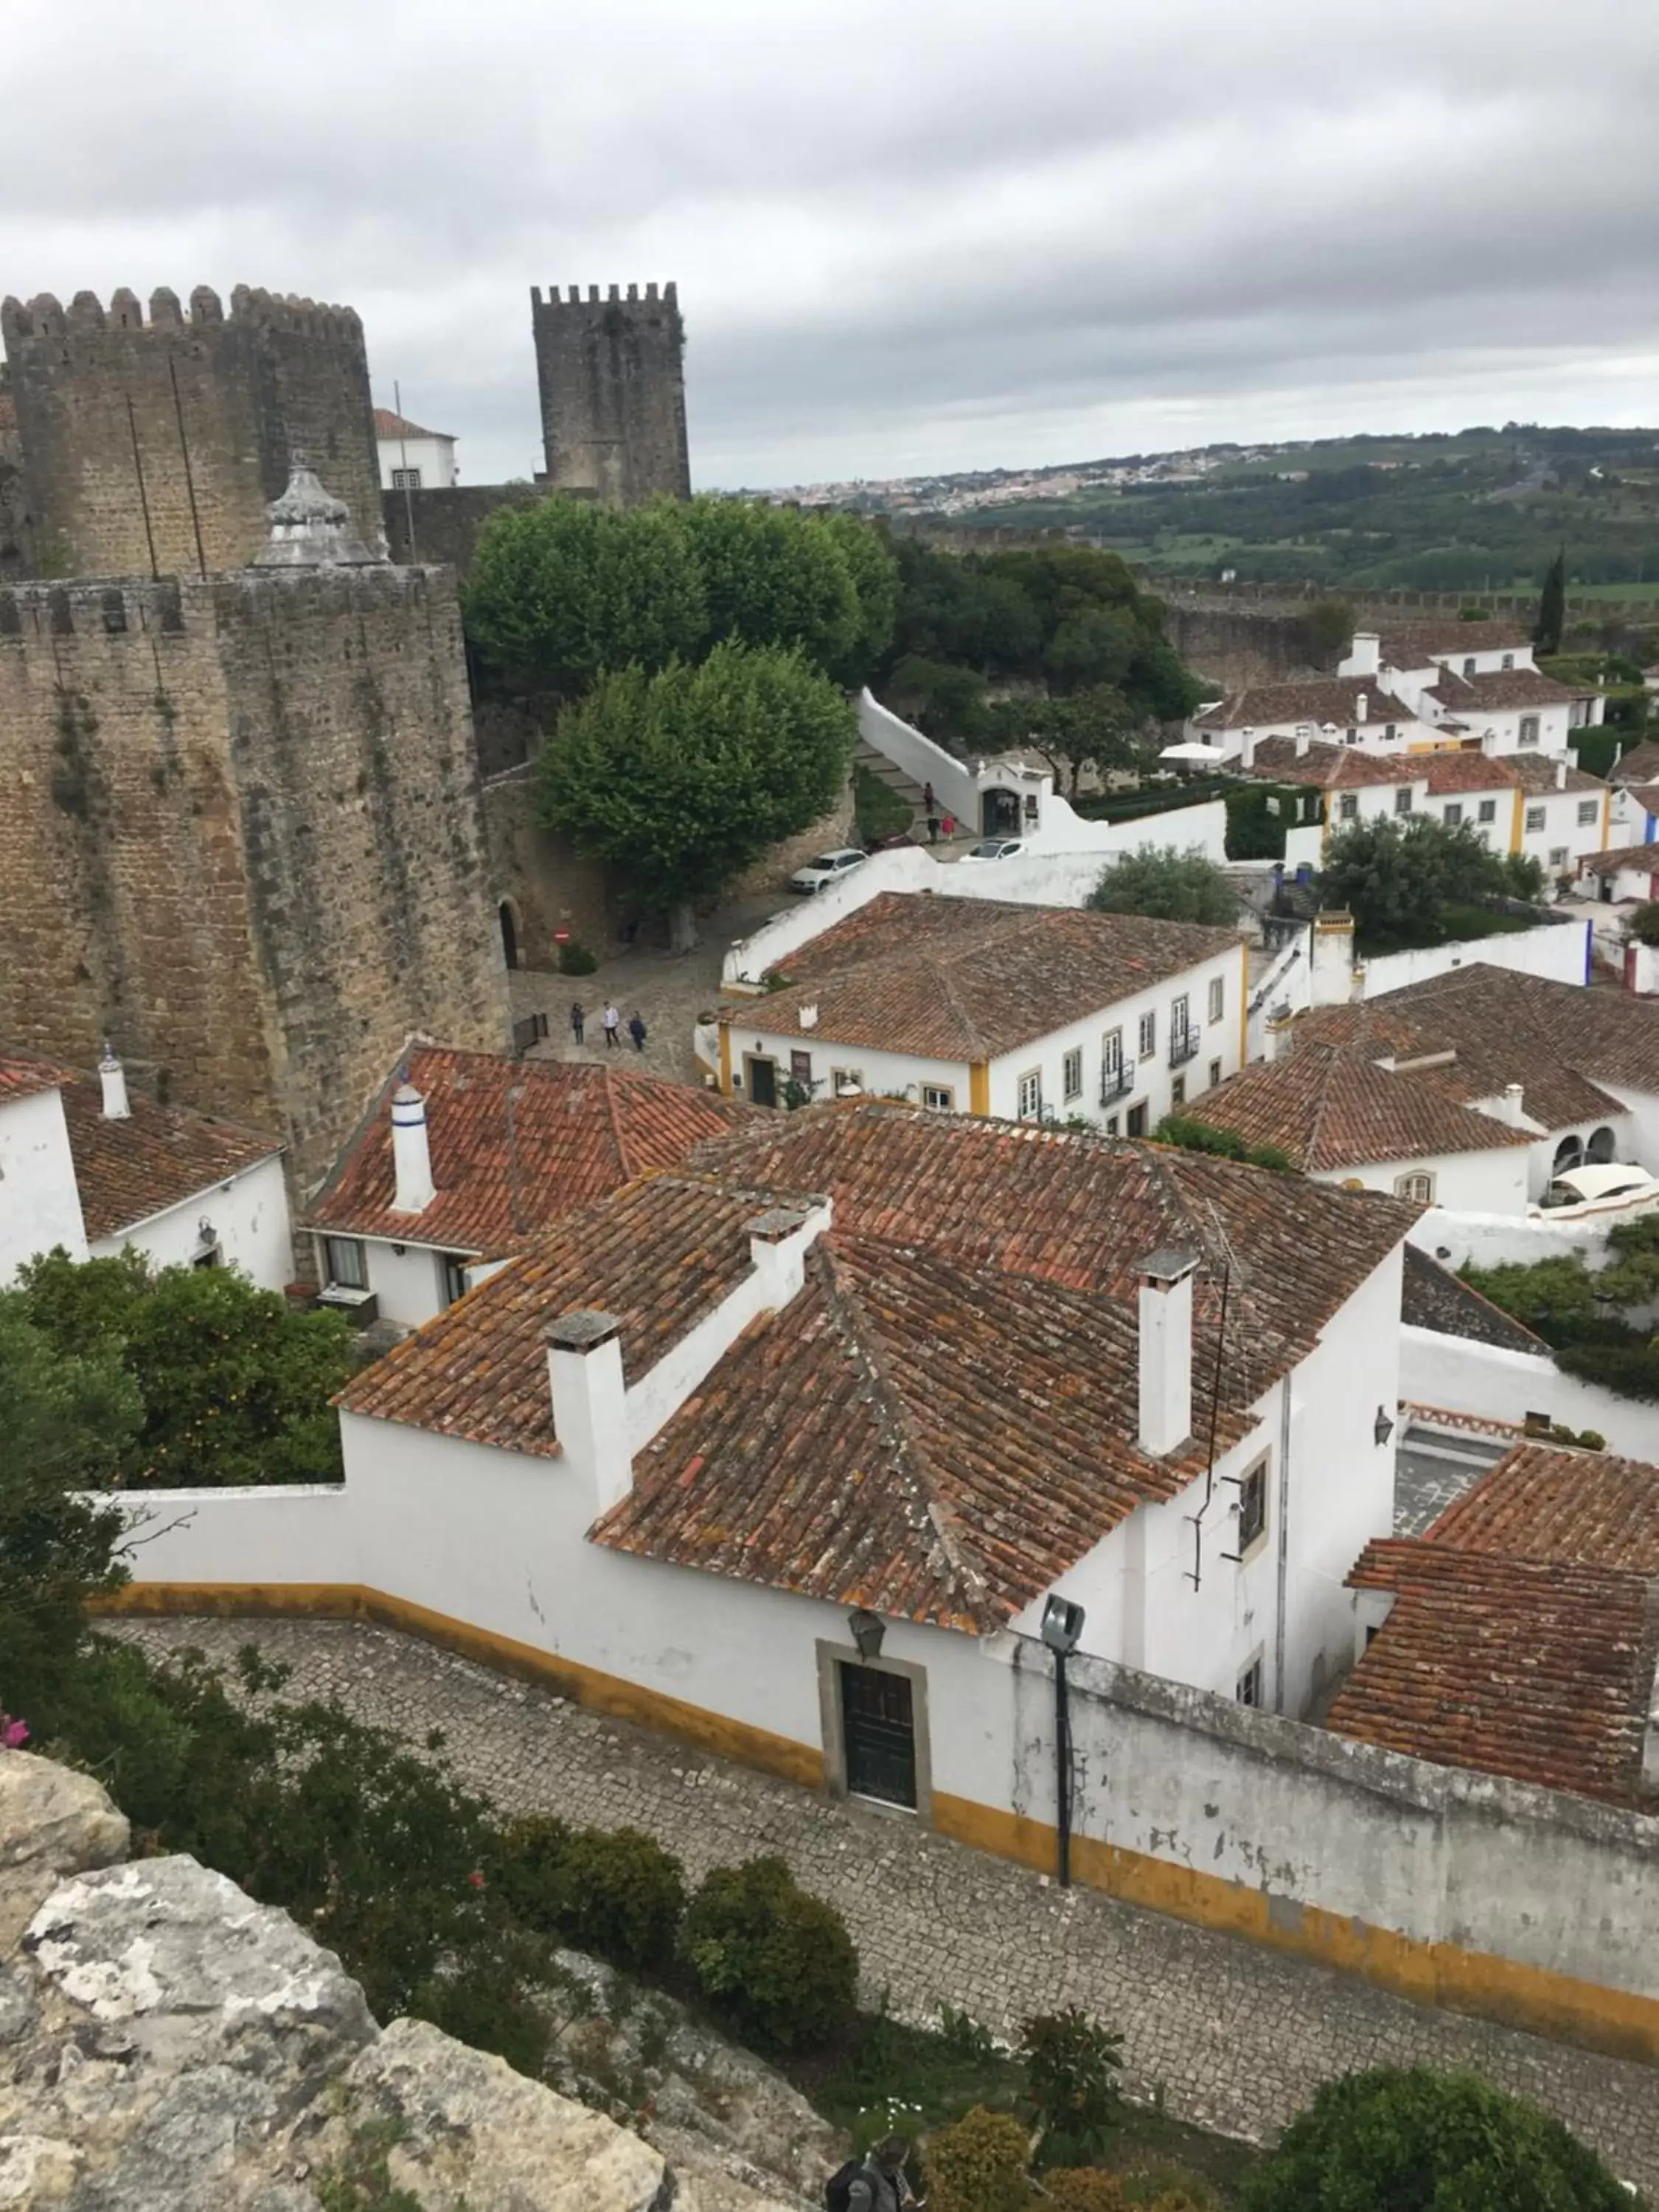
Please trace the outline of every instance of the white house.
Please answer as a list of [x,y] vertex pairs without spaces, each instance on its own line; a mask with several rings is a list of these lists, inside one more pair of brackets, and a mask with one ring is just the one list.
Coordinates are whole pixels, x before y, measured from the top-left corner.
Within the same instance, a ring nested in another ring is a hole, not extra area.
[[1571,728],[1601,723],[1605,703],[1600,694],[1579,695],[1536,668],[1529,635],[1519,627],[1484,621],[1396,627],[1385,632],[1357,632],[1338,670],[1342,678],[1381,684],[1420,717],[1441,742],[1451,739],[1489,753],[1565,752]]
[[456,437],[428,430],[385,408],[374,409],[374,425],[382,490],[449,489],[459,483],[455,457]]
[[1581,855],[1576,869],[1583,894],[1607,902],[1650,902],[1659,896],[1659,849],[1646,842],[1634,842]]
[[705,1092],[623,1067],[529,1060],[413,1043],[335,1164],[307,1217],[324,1300],[349,1310],[361,1321],[417,1328],[460,1297],[477,1272],[523,1249],[527,1239],[642,1175],[678,1162],[694,1144],[731,1127],[742,1111]]
[[880,895],[781,960],[753,998],[729,1002],[720,1009],[719,1070],[723,1093],[765,1106],[869,1093],[906,1099],[931,1109],[1036,1122],[1079,1118],[1111,1134],[1146,1135],[1166,1113],[1226,1079],[1243,1060],[1247,948],[1237,932],[1089,911],[890,892]]
[[75,1259],[110,1256],[131,1245],[159,1267],[228,1265],[240,1268],[260,1287],[280,1291],[293,1276],[292,1241],[281,1149],[277,1140],[216,1118],[161,1103],[129,1087],[120,1062],[109,1054],[95,1078],[25,1056],[0,1056],[0,1285],[8,1285],[27,1260],[61,1245]]
[[1360,749],[1371,756],[1421,752],[1460,742],[1455,734],[1440,735],[1412,702],[1387,690],[1374,671],[1370,674],[1248,686],[1202,706],[1186,722],[1179,756],[1188,765],[1202,766],[1202,760],[1188,750],[1201,745],[1218,767],[1234,763],[1249,770],[1266,742],[1297,740]]

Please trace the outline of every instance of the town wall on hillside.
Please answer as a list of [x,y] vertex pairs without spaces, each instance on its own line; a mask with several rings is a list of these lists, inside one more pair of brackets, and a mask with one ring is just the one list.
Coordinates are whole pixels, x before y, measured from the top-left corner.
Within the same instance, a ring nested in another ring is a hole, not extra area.
[[377,567],[0,588],[0,1036],[19,1047],[88,1066],[106,1037],[159,1092],[282,1133],[299,1192],[315,1183],[414,1030],[455,1044],[502,1049],[508,1036],[505,975],[487,860],[454,583],[450,571]]
[[603,299],[595,285],[583,299],[575,286],[562,298],[556,285],[544,301],[538,287],[531,295],[549,489],[588,493],[615,505],[641,504],[658,496],[690,497],[690,486],[683,367],[684,330],[674,283],[629,289],[625,299],[614,283]]
[[0,319],[10,373],[31,572],[52,576],[203,574],[241,566],[264,540],[264,506],[286,489],[294,453],[303,450],[365,532],[378,532],[380,500],[364,333],[355,311],[238,286],[228,316],[217,295],[203,285],[185,307],[166,288],[152,293],[147,313],[133,291],[117,289],[107,304],[83,290],[65,308],[52,294],[3,302]]

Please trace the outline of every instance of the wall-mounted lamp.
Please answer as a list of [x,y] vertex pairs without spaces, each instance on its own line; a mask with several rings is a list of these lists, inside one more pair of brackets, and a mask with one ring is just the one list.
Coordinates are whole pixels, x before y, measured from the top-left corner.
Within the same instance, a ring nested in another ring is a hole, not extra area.
[[1386,1445],[1394,1431],[1395,1424],[1384,1406],[1379,1405],[1374,1425],[1374,1437],[1378,1446]]
[[860,1657],[872,1661],[879,1656],[884,1636],[885,1623],[878,1615],[860,1607],[848,1615],[848,1623]]
[[393,1255],[399,1257],[404,1256],[408,1249],[405,1244],[393,1243],[390,1248]]

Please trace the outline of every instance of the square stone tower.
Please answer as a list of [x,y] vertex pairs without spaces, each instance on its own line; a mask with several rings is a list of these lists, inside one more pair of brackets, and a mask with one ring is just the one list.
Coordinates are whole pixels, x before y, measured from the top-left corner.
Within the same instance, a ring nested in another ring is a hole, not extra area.
[[354,310],[238,286],[228,317],[211,289],[198,287],[185,312],[171,289],[153,292],[148,317],[131,290],[116,290],[106,308],[92,292],[78,292],[66,310],[52,294],[0,307],[15,422],[14,436],[21,489],[12,532],[23,566],[45,577],[204,575],[240,567],[264,535],[265,506],[285,490],[295,451],[306,450],[372,539],[380,536],[379,472],[362,324]]
[[664,495],[688,499],[690,490],[683,365],[684,332],[674,283],[663,287],[629,285],[625,300],[613,283],[605,299],[592,286],[585,301],[574,285],[562,299],[556,286],[544,302],[538,287],[531,290],[548,489],[586,495],[616,505],[635,505]]

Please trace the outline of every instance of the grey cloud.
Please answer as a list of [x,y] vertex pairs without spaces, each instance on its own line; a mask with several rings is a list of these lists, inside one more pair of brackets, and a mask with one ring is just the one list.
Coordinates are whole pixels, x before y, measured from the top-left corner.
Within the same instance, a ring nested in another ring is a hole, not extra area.
[[694,469],[701,481],[789,481],[807,467],[877,475],[908,465],[974,466],[1135,447],[1150,422],[1186,439],[1351,427],[1349,405],[1374,407],[1373,428],[1414,418],[1524,412],[1541,395],[1560,413],[1639,405],[1641,362],[1659,351],[1652,209],[1659,192],[1659,148],[1649,129],[1659,63],[1647,12],[1616,0],[1548,0],[1171,1],[1135,11],[1062,0],[792,0],[615,1],[422,0],[341,8],[335,0],[154,0],[139,15],[110,0],[14,0],[8,33],[9,130],[0,154],[0,289],[256,283],[354,301],[365,314],[379,397],[399,377],[407,408],[459,434],[467,479],[527,473],[538,459],[528,285],[676,276],[687,313]]

